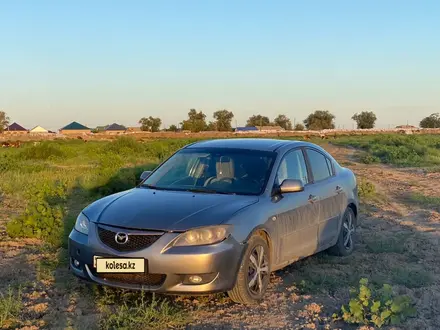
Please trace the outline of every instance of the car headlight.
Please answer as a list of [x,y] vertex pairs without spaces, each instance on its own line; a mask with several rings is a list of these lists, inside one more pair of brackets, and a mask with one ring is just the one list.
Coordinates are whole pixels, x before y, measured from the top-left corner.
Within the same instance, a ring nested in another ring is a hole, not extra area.
[[230,226],[226,225],[221,226],[215,226],[203,227],[187,231],[181,234],[175,241],[173,245],[176,246],[187,246],[208,245],[217,243],[222,241],[229,236],[230,232]]
[[77,231],[86,235],[88,235],[89,227],[89,219],[82,213],[80,213],[76,219],[75,228]]

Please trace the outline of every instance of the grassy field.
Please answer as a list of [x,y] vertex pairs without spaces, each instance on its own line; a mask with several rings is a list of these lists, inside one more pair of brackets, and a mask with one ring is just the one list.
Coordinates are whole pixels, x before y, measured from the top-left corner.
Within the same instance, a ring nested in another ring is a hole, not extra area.
[[[440,178],[437,169],[440,164],[440,136],[422,135],[413,136],[384,135],[351,138],[342,136],[329,143],[318,140],[312,142],[322,143],[343,165],[352,168],[359,177],[362,206],[362,222],[358,235],[356,252],[348,258],[336,258],[323,253],[301,261],[275,274],[266,301],[254,308],[233,305],[225,295],[192,298],[184,297],[170,298],[106,288],[78,281],[67,271],[66,240],[81,209],[98,198],[133,187],[143,170],[151,169],[175,151],[194,140],[188,139],[174,139],[139,142],[129,138],[119,138],[112,142],[71,140],[28,143],[17,149],[0,149],[0,328],[59,329],[160,329],[190,326],[194,328],[235,328],[239,327],[292,328],[357,328],[350,323],[371,324],[392,321],[407,329],[426,329],[440,323],[440,308],[438,239],[440,231],[440,190],[435,183]],[[356,298],[350,298],[350,286],[361,291]],[[377,307],[377,301],[382,301],[382,306]]]

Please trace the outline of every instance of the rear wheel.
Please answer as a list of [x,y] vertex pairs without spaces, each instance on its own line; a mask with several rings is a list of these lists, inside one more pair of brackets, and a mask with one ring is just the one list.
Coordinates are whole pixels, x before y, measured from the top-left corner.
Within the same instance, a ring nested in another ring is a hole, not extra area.
[[334,255],[341,256],[348,256],[353,252],[354,248],[354,244],[355,224],[355,216],[353,211],[349,206],[345,212],[343,217],[343,221],[337,242],[334,246],[329,249],[329,252]]
[[243,257],[237,276],[236,283],[233,289],[227,293],[234,302],[247,305],[254,304],[263,298],[264,295],[270,280],[270,255],[268,245],[265,239],[258,235],[253,235],[248,243],[247,249]]

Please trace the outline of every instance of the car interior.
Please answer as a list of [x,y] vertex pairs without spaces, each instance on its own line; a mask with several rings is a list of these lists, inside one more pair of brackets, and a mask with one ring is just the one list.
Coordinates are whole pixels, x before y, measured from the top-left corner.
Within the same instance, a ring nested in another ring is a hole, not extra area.
[[169,170],[168,175],[159,180],[161,184],[165,184],[171,186],[202,187],[208,189],[230,192],[241,192],[258,193],[264,184],[270,169],[270,160],[264,157],[237,154],[227,155],[221,155],[205,154],[190,160],[183,169],[180,165],[175,166]]

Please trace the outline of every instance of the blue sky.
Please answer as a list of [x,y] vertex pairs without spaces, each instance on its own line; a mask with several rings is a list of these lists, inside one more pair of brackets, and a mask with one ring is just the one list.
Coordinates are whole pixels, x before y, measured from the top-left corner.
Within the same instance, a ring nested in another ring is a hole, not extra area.
[[160,116],[165,126],[176,124],[186,117],[190,107],[204,111],[210,120],[214,111],[225,108],[234,112],[238,125],[244,125],[249,115],[261,113],[272,118],[281,113],[299,122],[316,109],[327,109],[336,115],[336,126],[351,128],[353,123],[350,118],[356,111],[371,110],[377,112],[379,128],[408,123],[416,124],[425,116],[440,110],[440,1],[371,0],[366,1],[222,0],[102,1],[17,0],[0,2],[0,106],[12,119],[28,127],[40,125],[54,130],[74,120],[90,126],[116,122],[134,126],[142,116]]

